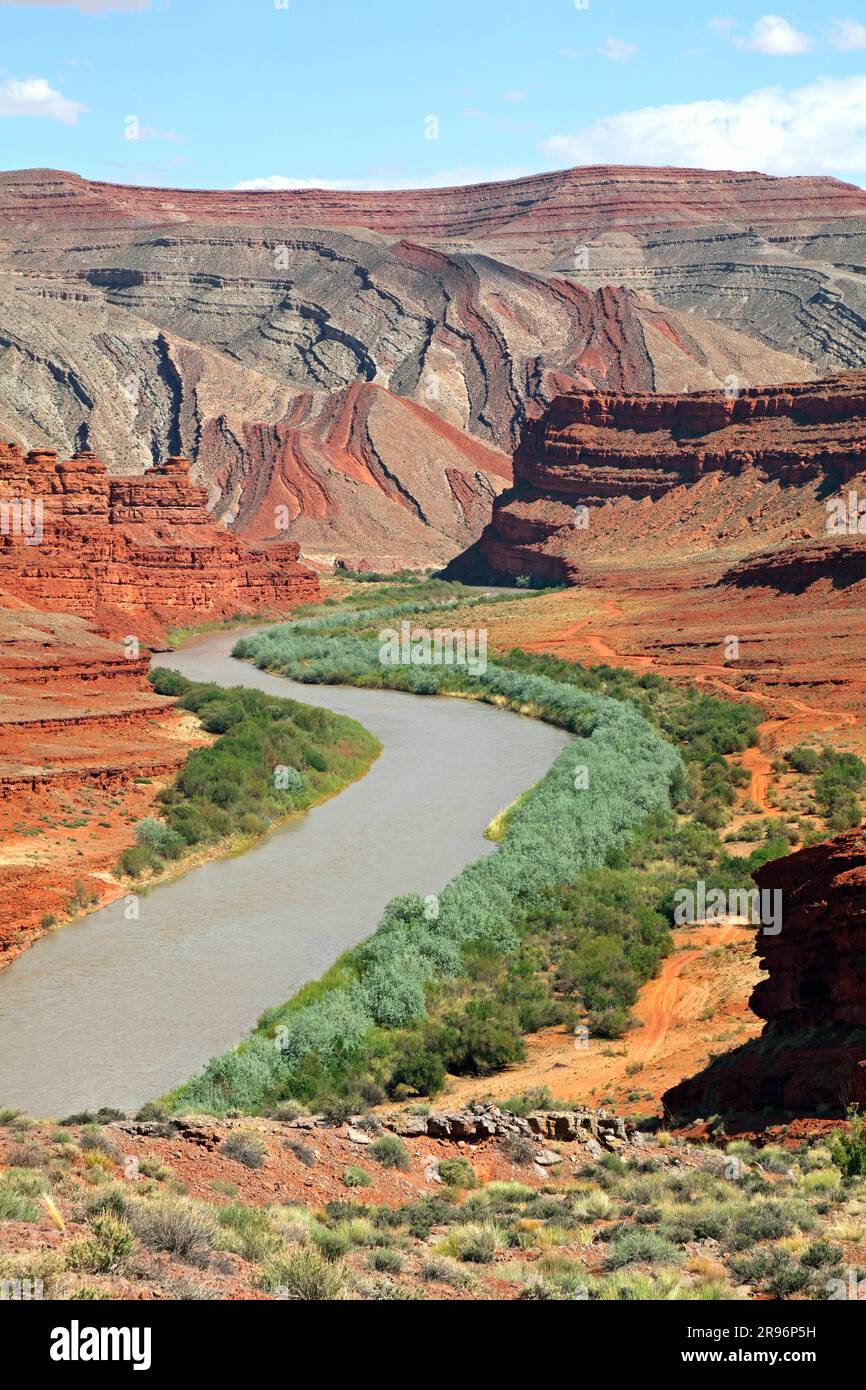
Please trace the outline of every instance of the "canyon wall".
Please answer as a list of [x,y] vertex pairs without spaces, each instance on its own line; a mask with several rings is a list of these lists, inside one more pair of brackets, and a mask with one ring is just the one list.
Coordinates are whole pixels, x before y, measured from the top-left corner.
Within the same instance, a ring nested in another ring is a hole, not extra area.
[[684,395],[563,391],[544,409],[535,409],[525,423],[514,459],[515,487],[498,498],[477,552],[495,571],[576,584],[626,564],[675,565],[679,560],[701,558],[716,564],[787,547],[775,566],[770,560],[732,574],[732,583],[795,582],[797,546],[812,540],[821,551],[807,567],[817,575],[833,569],[833,557],[847,551],[846,574],[862,578],[857,536],[835,545],[828,540],[826,496],[851,486],[866,470],[866,373],[859,372],[808,383]]
[[866,192],[834,180],[692,170],[602,168],[569,170],[471,188],[373,193],[164,190],[99,184],[47,169],[0,173],[0,433],[30,447],[97,451],[114,475],[135,475],[167,455],[185,454],[214,514],[238,532],[276,543],[274,506],[288,509],[288,534],[316,564],[440,565],[474,543],[489,517],[494,497],[510,481],[510,461],[527,414],[571,390],[682,393],[720,388],[732,375],[741,384],[795,381],[866,367]]
[[719,1058],[701,1074],[676,1086],[663,1097],[666,1107],[674,1116],[708,1116],[721,1112],[758,1113],[767,1108],[807,1114],[823,1113],[842,1114],[848,1104],[866,1104],[866,837],[861,829],[766,864],[753,875],[761,891],[781,893],[782,924],[780,933],[771,936],[758,929],[755,947],[767,975],[755,988],[749,1006],[766,1024],[762,1037]]

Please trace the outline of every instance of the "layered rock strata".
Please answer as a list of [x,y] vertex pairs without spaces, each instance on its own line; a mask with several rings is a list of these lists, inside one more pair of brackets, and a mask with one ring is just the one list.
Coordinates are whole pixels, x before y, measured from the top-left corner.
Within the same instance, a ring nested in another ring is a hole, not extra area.
[[105,631],[128,629],[141,638],[152,638],[164,623],[187,624],[243,613],[276,612],[319,598],[318,576],[298,562],[299,544],[289,541],[267,555],[243,543],[214,521],[207,508],[205,489],[191,484],[187,459],[173,456],[141,477],[111,478],[95,453],[78,450],[70,460],[60,460],[52,450],[33,450],[25,455],[13,444],[0,446],[0,592],[37,607],[95,619]]
[[[828,495],[843,495],[866,470],[866,373],[859,372],[807,384],[745,389],[735,394],[704,392],[684,396],[567,391],[527,419],[514,458],[515,488],[499,497],[478,549],[481,556],[496,571],[576,584],[593,571],[645,559],[668,564],[679,557],[725,560],[788,546],[776,563],[766,562],[766,582],[791,583],[796,562],[790,543],[828,538]],[[846,545],[845,575],[862,577],[857,529]],[[836,551],[832,545],[812,557],[815,577],[831,568]],[[745,572],[730,577],[736,583],[761,582]]]

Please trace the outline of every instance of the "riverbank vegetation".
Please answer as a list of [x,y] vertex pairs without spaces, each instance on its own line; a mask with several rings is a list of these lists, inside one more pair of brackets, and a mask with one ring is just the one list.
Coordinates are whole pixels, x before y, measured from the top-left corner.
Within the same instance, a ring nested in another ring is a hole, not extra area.
[[491,598],[407,599],[403,591],[390,604],[317,614],[240,640],[234,653],[302,681],[346,683],[479,698],[556,724],[576,734],[545,777],[510,809],[498,851],[464,870],[435,900],[409,894],[390,902],[376,932],[290,1001],[269,1011],[240,1048],[217,1058],[171,1099],[178,1108],[265,1110],[292,1095],[318,1105],[436,1093],[447,1071],[483,1075],[521,1058],[524,1034],[550,1023],[583,1024],[598,1036],[617,1037],[624,1031],[638,990],[670,948],[673,893],[677,885],[706,876],[719,886],[749,886],[743,862],[728,859],[702,806],[734,795],[728,756],[755,741],[756,718],[750,708],[679,690],[658,678],[604,668],[600,671],[516,652],[473,676],[462,666],[391,666],[380,663],[377,630],[404,612],[433,619]]
[[204,730],[219,736],[213,744],[193,751],[172,783],[158,794],[161,817],[148,817],[136,826],[136,844],[123,852],[117,868],[121,874],[136,879],[146,874],[160,874],[169,864],[208,847],[229,848],[232,842],[258,838],[277,824],[314,806],[364,774],[381,751],[381,744],[357,722],[319,708],[242,687],[226,689],[213,684],[192,682],[176,672],[159,668],[151,672],[151,683],[159,694],[179,696],[179,706],[196,714]]

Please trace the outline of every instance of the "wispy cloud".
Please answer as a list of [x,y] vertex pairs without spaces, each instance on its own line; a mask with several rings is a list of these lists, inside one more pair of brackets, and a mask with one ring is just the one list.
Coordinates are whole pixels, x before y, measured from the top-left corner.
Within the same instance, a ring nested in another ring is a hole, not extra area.
[[773,174],[856,173],[866,171],[866,75],[841,79],[826,78],[790,92],[773,86],[730,100],[718,99],[640,108],[601,119],[572,134],[557,134],[544,142],[544,150],[563,164],[674,165],[746,171],[755,169]]
[[767,13],[755,22],[747,38],[734,37],[733,41],[736,46],[746,50],[773,56],[794,56],[810,52],[815,46],[813,39],[797,29],[785,18]]
[[848,18],[843,20],[832,20],[827,35],[830,44],[842,51],[852,51],[866,49],[866,25],[852,19]]
[[86,14],[98,14],[106,12],[134,12],[149,9],[153,0],[0,0],[0,5],[13,6],[24,8],[75,8]]
[[624,63],[630,61],[639,51],[638,45],[609,35],[603,45],[599,46],[598,53],[604,58],[615,63]]
[[46,78],[29,77],[25,79],[10,78],[0,86],[0,116],[41,117],[52,119],[67,125],[78,124],[79,116],[87,109],[84,104],[65,97],[50,85]]

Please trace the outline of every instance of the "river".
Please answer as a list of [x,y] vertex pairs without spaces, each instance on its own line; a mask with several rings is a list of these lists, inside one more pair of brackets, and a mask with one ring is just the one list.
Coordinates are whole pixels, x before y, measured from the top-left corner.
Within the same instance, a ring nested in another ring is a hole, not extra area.
[[385,750],[366,776],[297,821],[286,824],[244,855],[210,862],[138,898],[138,919],[127,920],[124,898],[38,940],[0,974],[0,1105],[18,1106],[39,1117],[110,1105],[129,1111],[187,1079],[210,1058],[239,1042],[265,1008],[289,998],[303,983],[320,975],[345,949],[372,933],[388,899],[401,892],[436,893],[470,861],[495,849],[482,835],[491,819],[546,771],[569,738],[562,730],[478,703],[385,691],[301,685],[231,658],[237,631],[193,638],[178,651],[154,658],[196,680],[254,687],[353,717],[379,738]]

